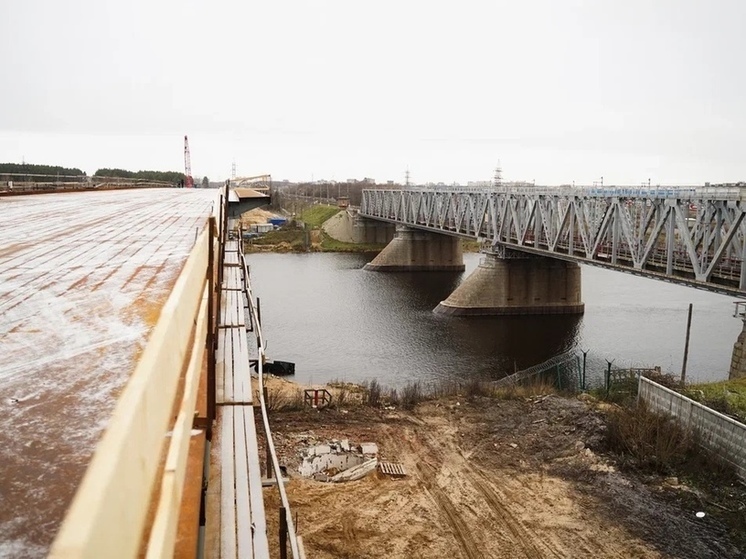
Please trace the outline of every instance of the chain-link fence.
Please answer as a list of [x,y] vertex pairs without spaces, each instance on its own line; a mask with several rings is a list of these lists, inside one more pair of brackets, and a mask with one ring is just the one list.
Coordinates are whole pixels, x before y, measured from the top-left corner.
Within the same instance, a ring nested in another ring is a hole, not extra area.
[[571,350],[557,355],[543,362],[495,381],[496,386],[503,386],[533,384],[546,384],[554,386],[560,390],[572,392],[580,392],[592,390],[605,392],[607,396],[611,393],[622,395],[636,396],[639,376],[662,378],[661,367],[647,368],[621,368],[613,366],[613,362],[606,360],[606,366],[602,369],[597,359],[588,359],[590,351],[580,352]]

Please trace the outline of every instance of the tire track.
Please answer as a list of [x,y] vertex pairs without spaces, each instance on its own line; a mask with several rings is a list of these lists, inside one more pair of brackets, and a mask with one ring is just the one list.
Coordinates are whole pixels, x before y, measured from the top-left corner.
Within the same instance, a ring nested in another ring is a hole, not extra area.
[[484,557],[472,536],[469,528],[457,510],[453,503],[436,481],[437,471],[435,467],[423,461],[417,464],[417,466],[423,480],[426,490],[436,504],[454,535],[463,554],[470,559],[480,559]]

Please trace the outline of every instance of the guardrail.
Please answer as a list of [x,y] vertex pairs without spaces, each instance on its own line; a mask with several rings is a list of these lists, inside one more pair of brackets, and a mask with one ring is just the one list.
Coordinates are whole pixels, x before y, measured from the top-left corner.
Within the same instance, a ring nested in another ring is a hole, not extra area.
[[177,186],[171,182],[146,179],[79,175],[75,176],[23,174],[14,174],[0,173],[0,195],[14,195],[86,190],[102,190],[132,188],[172,188]]

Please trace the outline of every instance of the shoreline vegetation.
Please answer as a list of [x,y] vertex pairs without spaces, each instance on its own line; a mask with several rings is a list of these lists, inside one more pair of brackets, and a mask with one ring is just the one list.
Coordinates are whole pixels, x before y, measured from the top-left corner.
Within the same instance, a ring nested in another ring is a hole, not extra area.
[[[279,253],[296,252],[336,252],[359,253],[378,253],[385,247],[386,243],[352,243],[339,240],[335,238],[323,229],[323,224],[343,210],[335,206],[323,205],[322,204],[305,207],[297,216],[293,217],[284,225],[278,228],[251,239],[244,240],[244,248],[246,252],[275,252]],[[479,252],[479,245],[476,240],[462,239],[462,252]],[[251,211],[241,217],[244,228],[256,222],[250,217]]]

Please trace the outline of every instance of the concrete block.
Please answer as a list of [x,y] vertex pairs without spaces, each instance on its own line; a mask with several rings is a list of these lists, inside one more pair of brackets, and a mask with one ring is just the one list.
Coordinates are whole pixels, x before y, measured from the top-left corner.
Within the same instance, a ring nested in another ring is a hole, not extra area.
[[376,443],[362,443],[361,446],[361,450],[363,454],[368,455],[377,455],[378,453],[378,448]]
[[318,445],[309,449],[309,456],[319,456],[331,453],[331,449],[330,445]]
[[330,479],[331,482],[341,482],[354,481],[360,479],[376,469],[378,462],[377,458],[373,458],[359,465],[339,473]]

